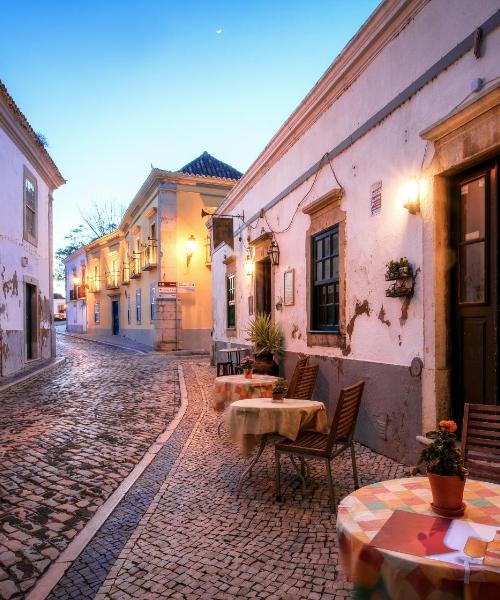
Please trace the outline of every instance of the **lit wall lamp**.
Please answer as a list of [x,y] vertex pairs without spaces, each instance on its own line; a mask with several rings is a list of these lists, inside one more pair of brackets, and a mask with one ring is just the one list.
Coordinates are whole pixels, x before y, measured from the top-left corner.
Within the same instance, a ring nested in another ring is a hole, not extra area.
[[198,244],[196,239],[192,233],[187,240],[186,243],[186,264],[188,268],[190,266],[189,265],[193,255],[197,248]]
[[246,275],[251,276],[254,274],[255,268],[255,263],[253,259],[253,257],[250,251],[249,251],[244,261],[244,270]]
[[404,206],[409,212],[411,214],[417,214],[420,210],[420,186],[418,180],[414,177],[410,177],[404,185],[402,193],[403,198]]
[[273,266],[278,266],[279,264],[279,260],[280,252],[279,247],[276,241],[273,239],[268,249],[268,255],[270,259]]
[[75,275],[73,275],[72,279],[73,285],[80,285],[81,281],[81,278]]

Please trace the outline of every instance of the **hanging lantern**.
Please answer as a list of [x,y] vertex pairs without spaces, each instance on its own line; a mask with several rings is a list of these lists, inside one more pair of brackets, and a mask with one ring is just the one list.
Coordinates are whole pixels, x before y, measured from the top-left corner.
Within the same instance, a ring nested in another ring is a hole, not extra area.
[[255,268],[255,264],[252,256],[250,252],[248,252],[246,257],[244,261],[244,268],[245,274],[250,276],[254,274]]
[[278,266],[279,264],[279,260],[280,252],[279,247],[276,241],[273,239],[268,249],[268,255],[270,259],[273,266]]

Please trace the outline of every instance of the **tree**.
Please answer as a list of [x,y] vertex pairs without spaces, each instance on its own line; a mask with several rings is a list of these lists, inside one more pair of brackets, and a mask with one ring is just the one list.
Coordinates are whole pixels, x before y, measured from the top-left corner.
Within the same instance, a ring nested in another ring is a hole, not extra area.
[[74,252],[94,240],[105,235],[115,231],[118,227],[124,212],[123,205],[114,203],[110,201],[101,203],[95,202],[91,205],[90,211],[84,212],[80,210],[84,223],[73,229],[64,238],[66,244],[56,250],[55,254],[56,260],[56,265],[54,274],[55,280],[62,281],[65,277],[65,271],[64,260]]

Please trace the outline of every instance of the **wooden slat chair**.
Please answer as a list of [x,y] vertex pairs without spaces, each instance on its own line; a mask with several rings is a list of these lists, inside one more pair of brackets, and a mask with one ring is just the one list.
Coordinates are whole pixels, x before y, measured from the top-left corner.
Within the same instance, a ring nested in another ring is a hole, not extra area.
[[310,356],[302,356],[298,359],[293,372],[287,392],[286,398],[296,398],[294,396],[301,369],[307,365]]
[[297,399],[306,400],[310,400],[312,397],[318,374],[319,370],[319,365],[305,365],[300,370],[295,387],[293,396],[288,393],[286,397]]
[[302,460],[307,457],[324,460],[326,464],[331,509],[335,512],[335,495],[331,467],[331,461],[341,453],[350,448],[355,489],[359,487],[353,437],[365,383],[363,380],[341,390],[339,399],[334,416],[331,428],[328,434],[313,432],[301,431],[295,441],[286,440],[275,444],[276,492],[276,499],[281,502],[280,473],[280,455],[283,453],[292,456],[297,456]]
[[465,404],[462,437],[462,449],[465,465],[469,472],[470,477],[487,480],[500,483],[500,406],[481,404]]

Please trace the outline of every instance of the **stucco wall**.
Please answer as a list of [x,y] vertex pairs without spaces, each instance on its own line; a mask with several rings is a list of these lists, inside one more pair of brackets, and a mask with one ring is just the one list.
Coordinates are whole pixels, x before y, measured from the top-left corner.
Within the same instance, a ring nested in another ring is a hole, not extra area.
[[[50,280],[49,189],[45,182],[7,134],[0,127],[0,213],[2,217],[0,221],[0,322],[1,348],[0,357],[1,365],[0,374],[6,376],[24,368],[26,364],[26,352],[24,331],[25,307],[25,281],[37,285],[39,314],[38,357],[43,360],[52,356],[52,309]],[[23,200],[24,168],[28,169],[37,182],[37,241],[36,246],[23,240],[24,198]],[[28,260],[26,266],[23,265],[23,257]]]
[[[410,438],[420,432],[421,386],[413,381],[407,386],[400,375],[394,375],[393,385],[382,388],[375,381],[389,376],[390,366],[407,369],[413,357],[421,357],[427,370],[434,367],[432,340],[433,322],[433,290],[423,287],[423,239],[431,246],[435,243],[433,221],[433,187],[427,169],[434,151],[419,135],[421,131],[451,111],[469,94],[471,81],[479,76],[487,81],[499,76],[497,50],[500,46],[500,33],[497,29],[488,36],[480,61],[470,52],[440,74],[383,121],[332,161],[334,170],[345,191],[340,208],[346,213],[345,272],[346,319],[345,338],[335,347],[307,346],[307,316],[309,297],[306,281],[306,234],[311,218],[300,210],[339,186],[327,164],[322,167],[312,190],[297,212],[290,230],[276,236],[281,251],[280,265],[273,270],[275,296],[273,304],[283,295],[283,272],[295,268],[295,304],[272,312],[284,330],[287,351],[292,357],[301,352],[334,359],[322,365],[322,377],[331,378],[332,365],[344,363],[342,369],[354,379],[365,373],[367,379],[367,394],[372,398],[364,407],[366,424],[387,414],[396,424],[404,414],[411,414],[404,434]],[[474,4],[466,1],[436,0],[431,2],[393,38],[364,71],[263,176],[228,210],[251,217],[318,160],[347,137],[495,12],[499,4],[492,0]],[[261,219],[235,239],[237,274],[237,338],[227,338],[226,331],[225,272],[224,255],[232,255],[231,249],[224,245],[213,254],[214,337],[217,342],[244,342],[244,332],[248,319],[248,297],[252,292],[252,279],[243,273],[244,246],[248,235],[253,239],[270,227]],[[386,297],[385,263],[407,256],[417,273],[415,293],[411,301]],[[286,228],[299,202],[304,198],[312,183],[311,178],[266,212],[267,220],[275,232]],[[413,216],[402,206],[401,189],[409,177],[419,175],[422,164],[422,213]],[[404,443],[395,446],[391,441],[375,440],[368,430],[360,428],[361,440],[396,457]],[[370,216],[371,185],[382,180],[382,209],[380,215]],[[426,281],[433,281],[434,265],[432,259],[425,264]],[[430,323],[424,345],[424,307]],[[376,364],[378,376],[365,366],[371,363]],[[404,398],[411,398],[410,410]]]

